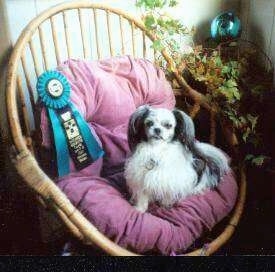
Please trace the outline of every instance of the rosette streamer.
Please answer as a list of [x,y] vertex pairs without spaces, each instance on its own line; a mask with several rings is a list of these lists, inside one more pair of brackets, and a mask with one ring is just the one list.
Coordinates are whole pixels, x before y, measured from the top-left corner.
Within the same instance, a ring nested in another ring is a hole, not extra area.
[[70,101],[70,85],[65,76],[56,71],[46,71],[38,78],[37,87],[38,94],[43,104],[46,106],[52,129],[56,155],[58,174],[59,177],[69,174],[70,168],[69,160],[70,156],[74,162],[76,169],[80,170],[91,164],[91,163],[104,155],[104,152],[92,134],[87,123],[77,109]]

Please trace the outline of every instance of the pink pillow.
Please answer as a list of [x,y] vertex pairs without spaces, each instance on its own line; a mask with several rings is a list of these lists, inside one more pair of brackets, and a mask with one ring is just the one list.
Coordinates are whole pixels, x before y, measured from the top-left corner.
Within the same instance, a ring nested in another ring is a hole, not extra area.
[[[237,193],[237,186],[232,172],[225,175],[216,190],[209,190],[202,195],[192,196],[185,199],[172,208],[168,210],[151,205],[148,213],[142,214],[134,209],[129,203],[123,176],[123,168],[125,160],[129,153],[127,138],[127,130],[129,117],[137,107],[144,104],[171,109],[175,107],[175,99],[170,85],[166,80],[163,72],[149,61],[142,59],[134,59],[128,56],[122,56],[100,61],[91,61],[69,60],[64,63],[57,69],[68,78],[72,88],[71,100],[83,115],[106,153],[103,160],[99,160],[81,171],[76,171],[72,163],[70,174],[58,180],[58,185],[83,214],[102,232],[120,245],[139,253],[154,252],[167,255],[181,253],[197,239],[205,230],[209,230],[218,222],[230,212],[234,205]],[[45,111],[42,111],[41,120],[41,128],[43,139],[43,145],[49,149],[52,145]]]

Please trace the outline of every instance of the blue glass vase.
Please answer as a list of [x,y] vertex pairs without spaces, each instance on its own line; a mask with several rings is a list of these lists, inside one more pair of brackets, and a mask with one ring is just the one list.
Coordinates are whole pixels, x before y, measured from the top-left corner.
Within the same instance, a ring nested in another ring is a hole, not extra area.
[[215,17],[211,24],[211,37],[217,41],[222,42],[237,38],[240,36],[241,32],[241,23],[238,17],[232,12],[224,12]]

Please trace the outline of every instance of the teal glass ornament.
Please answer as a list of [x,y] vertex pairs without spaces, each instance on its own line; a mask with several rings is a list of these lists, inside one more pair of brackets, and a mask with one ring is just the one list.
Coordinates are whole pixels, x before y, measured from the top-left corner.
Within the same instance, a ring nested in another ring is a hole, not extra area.
[[211,37],[217,41],[222,42],[237,38],[240,36],[241,32],[241,23],[238,17],[232,12],[224,12],[215,17],[211,24]]

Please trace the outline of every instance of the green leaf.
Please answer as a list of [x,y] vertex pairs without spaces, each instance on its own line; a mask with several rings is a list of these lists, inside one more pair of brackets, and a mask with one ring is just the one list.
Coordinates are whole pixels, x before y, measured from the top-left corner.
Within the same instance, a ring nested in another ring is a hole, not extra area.
[[238,88],[234,87],[232,87],[233,84],[229,82],[230,80],[229,79],[226,83],[225,81],[225,86],[223,86],[219,87],[219,89],[223,95],[227,98],[229,102],[234,102],[235,98],[237,100],[240,100],[241,96],[239,91]]
[[215,59],[215,64],[219,67],[223,66],[222,65],[222,61],[220,57],[218,56],[216,56]]
[[254,157],[254,155],[250,154],[248,154],[246,155],[244,160],[247,161],[252,160]]
[[228,100],[232,100],[233,98],[233,93],[229,91],[231,90],[226,87],[222,86],[221,87],[220,86],[218,90],[221,92],[219,93],[223,94],[227,99]]
[[270,159],[270,157],[263,155],[254,156],[253,154],[247,154],[245,158],[245,161],[251,161],[251,164],[253,164],[257,166],[261,166],[264,162],[265,160]]
[[230,72],[231,68],[228,66],[223,66],[222,71],[221,70],[222,74],[226,74]]
[[260,155],[258,156],[254,158],[253,158],[251,162],[257,166],[261,166],[268,157],[263,155]]
[[152,45],[153,49],[158,50],[156,51],[161,51],[163,49],[163,45],[162,45],[160,40],[155,40]]
[[204,55],[202,59],[201,58],[202,63],[207,63],[207,59],[205,55]]
[[244,133],[243,132],[242,138],[244,142],[247,142],[247,139],[251,132],[251,129],[249,128],[248,127]]
[[169,7],[176,7],[174,6],[178,5],[178,1],[174,0],[170,0],[169,5]]
[[143,7],[141,6],[145,4],[145,1],[143,0],[138,0],[136,3],[137,8],[138,7]]
[[242,116],[240,116],[239,119],[242,124],[246,124],[247,123],[246,119]]
[[247,118],[250,122],[251,124],[252,130],[253,132],[255,128],[258,120],[258,116],[255,117],[250,114],[247,114]]
[[146,6],[151,9],[153,9],[155,5],[155,0],[145,0],[145,6]]
[[148,27],[150,30],[155,23],[156,22],[154,16],[152,15],[147,15],[144,20],[144,23],[147,29]]
[[165,5],[167,1],[168,0],[156,0],[151,2],[155,2],[154,5],[155,8],[163,8]]
[[164,19],[160,18],[157,19],[157,24],[162,27],[165,27],[166,23]]
[[234,96],[237,100],[240,100],[241,96],[239,90],[238,89],[234,87],[235,88],[231,88],[232,91]]
[[231,88],[232,87],[236,87],[237,85],[236,81],[232,79],[230,79],[225,82],[225,86]]

